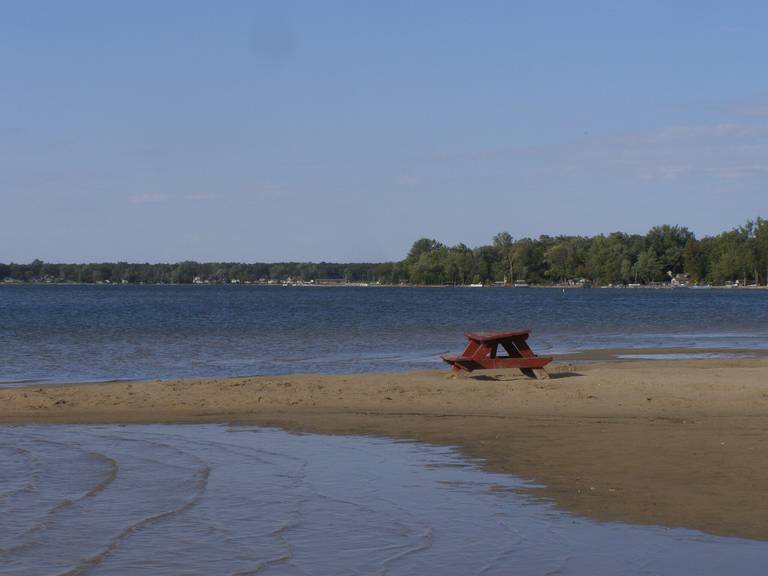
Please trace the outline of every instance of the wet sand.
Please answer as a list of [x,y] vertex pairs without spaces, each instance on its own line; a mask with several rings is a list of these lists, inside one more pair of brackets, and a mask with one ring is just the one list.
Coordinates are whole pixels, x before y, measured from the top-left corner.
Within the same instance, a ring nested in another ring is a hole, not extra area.
[[554,366],[549,380],[532,380],[511,371],[452,378],[444,371],[351,375],[302,375],[196,380],[42,386],[0,389],[0,423],[112,423],[245,422],[327,434],[371,434],[459,446],[467,456],[485,459],[490,470],[510,472],[542,485],[531,491],[556,502],[561,508],[597,519],[692,528],[719,535],[768,539],[764,502],[768,496],[768,358],[671,361],[634,361]]

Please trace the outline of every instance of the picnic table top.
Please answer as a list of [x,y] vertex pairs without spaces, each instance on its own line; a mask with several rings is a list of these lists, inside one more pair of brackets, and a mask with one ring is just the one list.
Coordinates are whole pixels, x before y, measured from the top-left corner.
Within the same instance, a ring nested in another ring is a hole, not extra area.
[[525,328],[516,330],[500,332],[483,331],[477,332],[466,332],[465,335],[468,339],[481,342],[497,341],[511,339],[522,336],[526,336],[530,334],[530,328]]

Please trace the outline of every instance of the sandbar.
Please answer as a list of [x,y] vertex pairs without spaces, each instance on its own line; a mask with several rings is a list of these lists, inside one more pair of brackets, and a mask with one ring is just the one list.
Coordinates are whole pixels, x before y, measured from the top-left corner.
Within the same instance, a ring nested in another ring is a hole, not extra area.
[[513,371],[479,372],[453,379],[447,371],[330,375],[306,374],[184,380],[36,386],[0,389],[0,424],[57,423],[248,423],[323,434],[374,435],[456,446],[468,457],[480,459],[488,470],[515,474],[536,484],[527,492],[554,501],[561,509],[596,519],[689,528],[720,535],[768,540],[768,520],[764,509],[768,494],[768,358],[604,362],[552,365],[550,380],[533,380]]

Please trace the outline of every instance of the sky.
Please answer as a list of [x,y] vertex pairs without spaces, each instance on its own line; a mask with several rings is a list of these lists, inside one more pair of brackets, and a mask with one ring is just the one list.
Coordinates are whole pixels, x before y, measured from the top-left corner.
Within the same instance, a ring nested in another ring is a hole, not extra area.
[[377,261],[402,259],[415,239],[428,236],[447,244],[485,245],[501,230],[517,238],[550,235],[591,235],[616,231],[644,233],[654,224],[684,224],[699,236],[715,234],[768,213],[768,78],[766,72],[768,2],[649,1],[346,1],[71,1],[7,0],[0,3],[0,262],[181,261]]

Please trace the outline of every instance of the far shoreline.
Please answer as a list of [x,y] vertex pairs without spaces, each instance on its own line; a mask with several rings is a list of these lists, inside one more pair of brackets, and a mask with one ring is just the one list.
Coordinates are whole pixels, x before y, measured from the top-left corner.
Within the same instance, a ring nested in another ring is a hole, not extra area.
[[224,286],[243,287],[263,287],[318,288],[387,288],[410,289],[512,289],[516,290],[537,289],[572,290],[666,290],[683,291],[716,290],[741,291],[768,290],[768,285],[739,285],[672,286],[668,284],[631,286],[627,285],[586,286],[559,284],[530,284],[525,286],[503,285],[491,285],[476,286],[465,284],[392,284],[368,283],[363,282],[351,283],[312,284],[308,283],[276,283],[272,284],[255,282],[208,282],[196,283],[192,282],[172,283],[168,282],[158,283],[139,283],[131,282],[127,283],[107,282],[34,282],[6,281],[0,283],[0,287],[5,286],[76,286],[119,287],[138,286],[179,287],[183,286],[206,287]]

